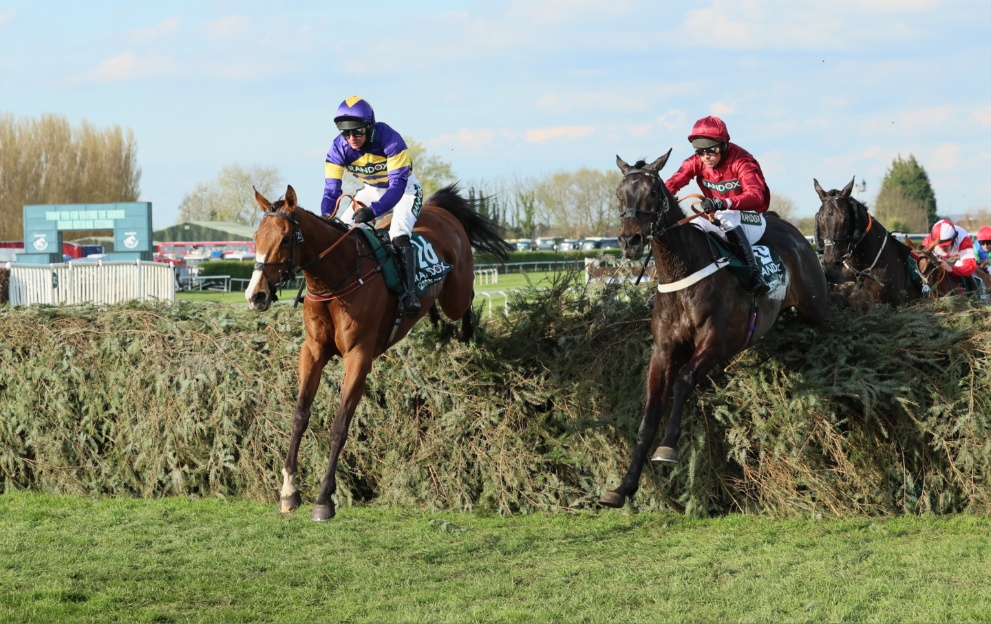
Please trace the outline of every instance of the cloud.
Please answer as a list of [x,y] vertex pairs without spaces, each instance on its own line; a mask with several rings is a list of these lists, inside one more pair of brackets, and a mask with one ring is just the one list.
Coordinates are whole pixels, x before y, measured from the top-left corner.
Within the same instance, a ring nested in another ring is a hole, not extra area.
[[678,110],[673,110],[665,113],[658,117],[656,121],[658,125],[667,130],[672,131],[680,131],[686,129],[686,115],[684,111]]
[[646,99],[642,97],[626,97],[616,92],[594,92],[558,94],[557,93],[545,94],[538,99],[537,105],[539,109],[554,113],[564,113],[576,111],[592,111],[596,112],[607,111],[611,116],[617,113],[638,112],[647,110],[648,106]]
[[0,28],[2,28],[13,22],[17,15],[17,11],[15,9],[11,9],[0,13]]
[[89,81],[100,83],[112,83],[155,78],[176,73],[176,65],[170,57],[158,55],[142,58],[133,51],[127,51],[110,58],[102,62],[96,67],[85,74]]
[[179,32],[182,22],[182,18],[177,16],[166,19],[151,27],[134,31],[127,39],[134,44],[144,44],[170,36]]
[[971,119],[976,122],[982,127],[991,126],[991,106],[975,110],[970,116]]
[[573,140],[584,138],[592,134],[595,130],[595,126],[591,125],[582,125],[578,126],[567,126],[540,128],[527,130],[525,134],[526,142],[540,142],[553,139],[561,138],[565,138]]
[[953,172],[958,171],[961,163],[960,157],[961,150],[959,145],[952,143],[944,143],[936,148],[931,157],[927,162],[926,169],[939,172]]
[[243,36],[249,32],[249,21],[246,17],[240,16],[225,16],[220,18],[206,22],[202,28],[205,35],[210,38],[223,39],[228,39],[237,38]]
[[713,115],[718,116],[727,116],[732,114],[736,111],[736,107],[732,105],[723,103],[717,102],[710,107],[710,111]]
[[487,128],[461,128],[456,133],[441,135],[429,141],[430,147],[439,147],[453,144],[469,148],[475,149],[486,146],[492,142],[499,133],[493,129]]

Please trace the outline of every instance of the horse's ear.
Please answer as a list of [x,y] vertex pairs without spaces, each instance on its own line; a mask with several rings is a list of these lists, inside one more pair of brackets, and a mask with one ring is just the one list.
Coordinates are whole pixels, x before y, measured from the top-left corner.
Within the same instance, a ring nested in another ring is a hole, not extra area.
[[842,189],[841,193],[841,197],[846,198],[850,196],[854,185],[855,175],[854,178]]
[[621,171],[625,175],[632,167],[624,161],[617,155],[616,160],[617,165]]
[[285,196],[285,201],[286,211],[290,213],[296,209],[297,205],[297,197],[295,191],[291,185],[287,185],[287,190]]
[[667,153],[666,153],[650,164],[645,166],[644,169],[651,172],[656,174],[663,168],[667,161],[670,155],[673,148],[670,148]]
[[264,212],[270,212],[272,209],[272,204],[263,196],[259,193],[257,189],[253,186],[252,188],[254,192],[255,199],[260,208]]
[[907,233],[904,238],[904,244],[911,249],[914,250],[917,248],[916,246]]
[[817,193],[820,199],[824,201],[827,195],[826,191],[821,187],[817,180],[814,177],[814,186]]

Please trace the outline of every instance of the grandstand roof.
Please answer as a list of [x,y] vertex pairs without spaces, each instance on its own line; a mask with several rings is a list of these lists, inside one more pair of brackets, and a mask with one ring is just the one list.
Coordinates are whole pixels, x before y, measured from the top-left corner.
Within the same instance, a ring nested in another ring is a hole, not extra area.
[[216,241],[253,241],[255,228],[251,226],[229,222],[214,222],[188,221],[164,228],[153,232],[154,243],[169,242]]

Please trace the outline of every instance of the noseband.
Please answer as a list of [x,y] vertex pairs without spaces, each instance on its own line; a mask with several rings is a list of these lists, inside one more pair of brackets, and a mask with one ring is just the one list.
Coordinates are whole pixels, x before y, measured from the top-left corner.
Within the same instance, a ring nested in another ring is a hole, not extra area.
[[[275,290],[296,278],[296,249],[302,245],[303,237],[298,221],[288,215],[275,211],[266,211],[262,218],[273,217],[284,219],[290,223],[292,228],[290,254],[289,259],[279,262],[255,262],[252,268],[256,271],[262,271],[268,282],[270,290],[274,298]],[[264,271],[268,267],[281,267],[278,282],[273,282]]]

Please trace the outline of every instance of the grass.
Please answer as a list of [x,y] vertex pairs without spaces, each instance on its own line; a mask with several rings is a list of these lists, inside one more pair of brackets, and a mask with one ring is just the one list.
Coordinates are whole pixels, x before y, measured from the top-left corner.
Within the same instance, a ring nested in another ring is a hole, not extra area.
[[[490,310],[490,304],[493,311],[504,309],[508,292],[524,289],[533,286],[539,288],[543,284],[549,283],[555,276],[555,272],[535,272],[531,273],[506,273],[498,275],[498,284],[486,284],[476,281],[475,293],[492,293],[488,295],[476,296],[474,302],[474,307],[482,307],[487,314]],[[243,291],[222,292],[209,291],[186,291],[177,293],[176,299],[182,301],[242,303],[246,302]],[[294,289],[284,289],[279,300],[288,301],[296,294]]]
[[233,500],[121,500],[78,498],[19,492],[0,496],[0,622],[185,621],[232,622],[250,621],[447,622],[508,621],[562,622],[765,621],[947,622],[987,621],[991,613],[991,590],[988,585],[991,519],[961,516],[949,517],[788,521],[738,515],[705,521],[667,514],[634,514],[627,511],[507,517],[376,507],[346,507],[329,523],[311,523],[306,505],[297,514],[282,517],[273,505]]

